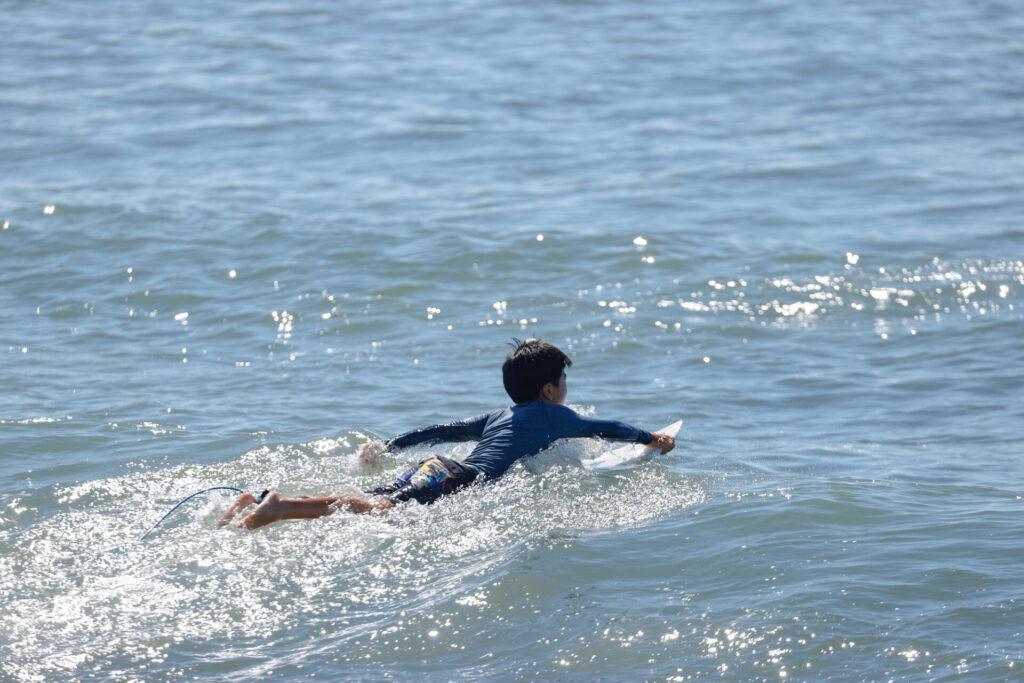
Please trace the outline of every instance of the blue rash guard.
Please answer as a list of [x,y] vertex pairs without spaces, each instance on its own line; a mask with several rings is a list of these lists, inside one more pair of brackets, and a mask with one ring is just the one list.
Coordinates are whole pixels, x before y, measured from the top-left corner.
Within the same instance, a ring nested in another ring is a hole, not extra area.
[[462,421],[438,425],[413,431],[387,441],[388,450],[429,442],[479,441],[472,452],[461,464],[466,470],[465,483],[478,477],[497,478],[519,459],[537,454],[559,439],[594,437],[648,444],[653,440],[651,433],[618,421],[602,420],[581,416],[569,408],[539,399],[530,402],[516,405]]

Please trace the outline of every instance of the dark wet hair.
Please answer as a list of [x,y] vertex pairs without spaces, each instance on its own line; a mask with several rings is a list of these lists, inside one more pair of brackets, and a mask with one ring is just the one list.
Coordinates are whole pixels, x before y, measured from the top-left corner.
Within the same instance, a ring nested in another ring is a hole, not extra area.
[[556,347],[539,339],[530,339],[523,341],[513,338],[511,345],[515,348],[507,357],[502,367],[503,383],[507,392],[515,403],[526,403],[539,398],[541,390],[548,383],[558,385],[563,369],[572,365],[571,359]]

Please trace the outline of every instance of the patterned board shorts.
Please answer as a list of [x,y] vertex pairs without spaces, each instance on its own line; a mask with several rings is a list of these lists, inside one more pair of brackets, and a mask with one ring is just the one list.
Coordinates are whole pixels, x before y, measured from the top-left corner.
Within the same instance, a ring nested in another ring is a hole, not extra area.
[[403,474],[392,484],[380,487],[369,493],[385,496],[396,503],[414,500],[422,504],[430,504],[442,496],[449,494],[468,484],[473,478],[467,469],[456,462],[442,456],[437,456],[421,462],[418,467]]

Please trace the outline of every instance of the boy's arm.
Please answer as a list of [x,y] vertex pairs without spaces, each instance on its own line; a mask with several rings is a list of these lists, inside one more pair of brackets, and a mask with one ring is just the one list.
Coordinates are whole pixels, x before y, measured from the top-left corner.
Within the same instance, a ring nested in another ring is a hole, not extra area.
[[560,410],[553,411],[553,416],[557,422],[561,422],[564,429],[571,432],[559,435],[573,437],[598,437],[611,440],[635,442],[647,445],[654,443],[665,453],[669,452],[674,446],[674,438],[660,434],[654,434],[622,422],[610,420],[604,420],[582,416],[563,406],[559,406]]
[[559,438],[575,438],[596,437],[620,441],[627,441],[648,444],[652,441],[652,435],[646,431],[619,421],[598,419],[580,415],[568,407],[549,405],[548,412],[556,428]]
[[491,414],[485,414],[478,417],[450,423],[441,424],[413,431],[385,441],[376,440],[365,443],[359,448],[358,457],[363,463],[369,465],[376,463],[380,456],[393,450],[427,442],[446,442],[479,440],[482,436],[483,430]]
[[386,451],[390,451],[422,443],[473,441],[481,438],[488,419],[492,415],[488,413],[474,418],[448,423],[440,424],[412,431],[384,442]]

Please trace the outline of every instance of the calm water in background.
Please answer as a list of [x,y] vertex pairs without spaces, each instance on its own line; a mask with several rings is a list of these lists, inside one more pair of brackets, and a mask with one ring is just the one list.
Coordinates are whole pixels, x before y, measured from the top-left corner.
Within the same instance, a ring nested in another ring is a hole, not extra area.
[[[945,2],[901,8],[888,3],[458,3],[214,2],[201,4],[6,2],[0,61],[0,474],[0,676],[9,680],[218,678],[639,679],[1011,679],[1024,668],[1024,448],[1024,12],[1015,2]],[[677,451],[643,467],[597,476],[578,464],[607,446],[596,441],[563,443],[488,485],[427,508],[283,524],[253,533],[212,530],[230,495],[216,491],[188,502],[143,544],[137,539],[181,497],[212,485],[321,495],[380,483],[428,453],[467,454],[468,445],[409,449],[368,470],[351,457],[364,440],[505,405],[498,370],[511,337],[543,336],[572,354],[569,402],[579,410],[652,428],[685,419]]]

